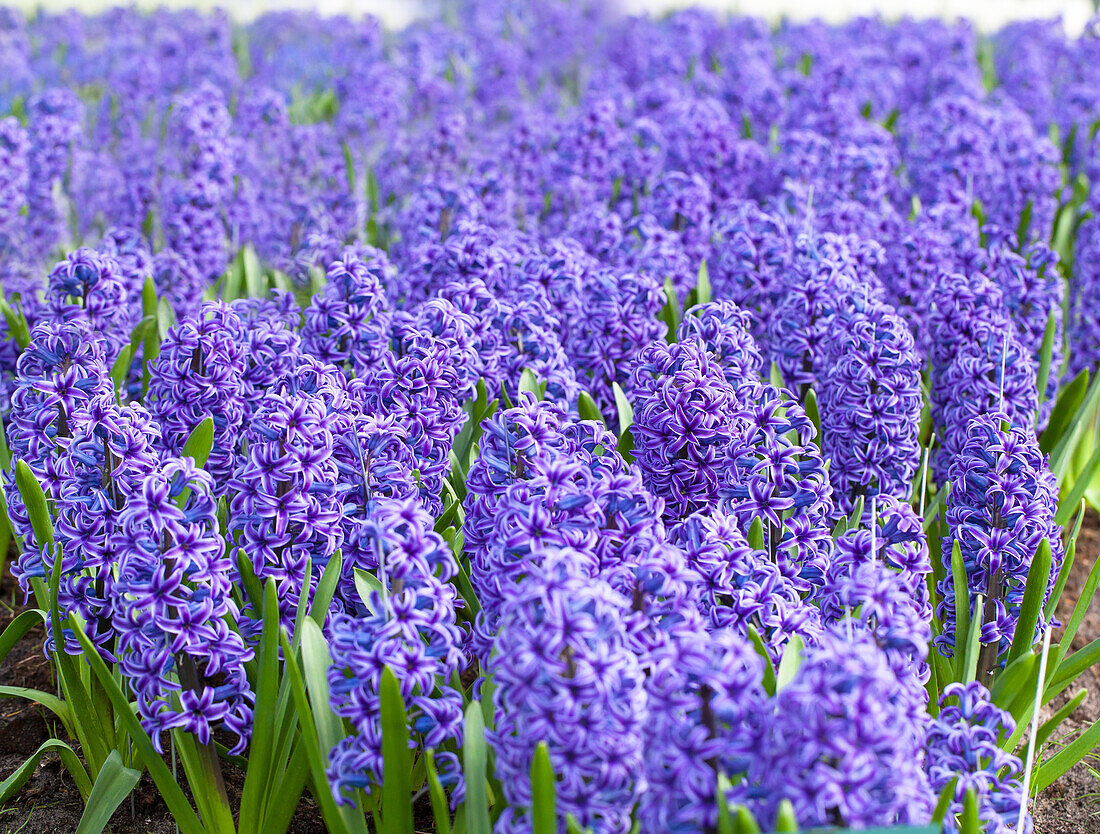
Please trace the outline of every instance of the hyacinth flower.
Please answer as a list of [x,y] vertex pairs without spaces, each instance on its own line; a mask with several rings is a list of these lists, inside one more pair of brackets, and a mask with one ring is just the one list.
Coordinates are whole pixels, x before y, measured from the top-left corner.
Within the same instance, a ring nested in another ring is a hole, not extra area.
[[[1006,414],[994,412],[971,419],[964,441],[949,470],[949,490],[946,514],[948,529],[943,541],[942,559],[947,573],[939,585],[941,601],[938,613],[944,630],[934,643],[946,657],[956,652],[955,611],[960,602],[956,597],[952,577],[952,550],[957,546],[961,554],[969,598],[961,603],[970,606],[972,621],[981,620],[978,675],[988,674],[1001,664],[1014,637],[1021,611],[1028,572],[1044,537],[1051,547],[1051,573],[1045,585],[1044,605],[1051,592],[1064,556],[1059,526],[1054,519],[1057,507],[1058,486],[1032,430],[1013,425]],[[1045,626],[1039,622],[1032,644]],[[978,594],[983,600],[981,608],[975,606]]]
[[6,293],[22,292],[24,279],[21,253],[26,234],[26,219],[22,211],[25,204],[29,175],[28,157],[29,141],[26,130],[14,115],[0,119],[0,252],[4,265],[0,273]]
[[977,417],[999,412],[1005,415],[1013,425],[1032,427],[1037,409],[1036,377],[1031,360],[1020,344],[1016,333],[1003,323],[999,328],[978,327],[975,340],[964,345],[939,377],[932,394],[933,423],[941,442],[933,458],[933,472],[939,481],[947,477],[949,468],[965,443],[970,421]]
[[383,355],[383,368],[367,379],[370,400],[374,412],[393,415],[406,427],[408,445],[416,460],[421,495],[427,506],[437,513],[442,509],[441,494],[445,477],[450,467],[449,455],[454,441],[468,417],[462,406],[461,396],[468,381],[468,369],[462,363],[463,355],[444,339],[418,329],[402,337],[395,350]]
[[[380,686],[384,668],[389,667],[397,677],[408,717],[410,750],[462,745],[463,696],[452,683],[465,665],[463,630],[456,624],[456,608],[461,604],[451,580],[459,571],[449,545],[432,528],[433,521],[415,499],[380,499],[372,510],[363,537],[372,540],[376,563],[368,566],[378,583],[361,602],[365,612],[358,615],[334,614],[327,628],[332,664],[328,671],[331,708],[348,722],[353,732],[330,751],[327,774],[334,795],[339,803],[353,802],[356,790],[382,784],[383,768]],[[442,781],[450,789],[452,804],[460,803],[465,793],[461,765],[453,749],[439,750],[435,757]]]
[[27,242],[30,262],[39,262],[64,241],[65,207],[59,203],[58,193],[64,193],[62,186],[66,178],[74,149],[80,140],[84,115],[84,105],[73,91],[59,87],[51,87],[31,97],[27,104],[30,145],[28,157],[29,171],[27,202]]
[[518,397],[518,382],[524,370],[530,370],[538,379],[546,381],[545,397],[568,407],[576,401],[579,390],[575,371],[566,355],[559,336],[560,322],[544,298],[534,296],[503,303],[502,315],[497,320],[497,325],[503,334],[504,343],[510,348],[500,368],[505,384],[505,391],[514,402]]
[[613,270],[600,270],[586,288],[584,302],[587,318],[584,330],[574,333],[565,345],[566,352],[576,368],[579,383],[589,391],[610,425],[614,425],[616,412],[612,384],[617,383],[625,389],[629,386],[631,361],[641,348],[665,335],[667,327],[658,317],[666,302],[661,281],[651,276]]
[[761,662],[748,642],[729,631],[708,632],[681,628],[678,636],[652,649],[646,658],[648,669],[646,688],[649,710],[644,732],[646,790],[640,799],[637,815],[644,831],[701,832],[716,830],[720,803],[728,799],[719,795],[719,775],[733,781],[747,772],[762,730],[759,716],[766,702],[761,684]]
[[688,566],[698,573],[701,583],[700,607],[712,631],[729,630],[747,639],[751,628],[755,629],[768,649],[773,662],[778,662],[790,638],[796,635],[811,643],[820,632],[820,617],[818,609],[804,600],[796,584],[780,570],[768,553],[750,547],[735,518],[717,510],[693,514],[670,531],[670,540],[682,550]]
[[754,382],[741,386],[736,393],[738,402],[736,414],[741,427],[728,450],[719,491],[720,507],[734,516],[746,536],[758,517],[763,526],[764,544],[770,556],[801,593],[821,585],[832,545],[829,529],[835,508],[825,464],[814,440],[816,432],[813,424],[788,391]]
[[909,328],[886,304],[857,300],[852,309],[839,314],[828,326],[824,339],[824,358],[818,391],[823,455],[830,460],[829,475],[840,511],[850,513],[858,496],[886,495],[904,500],[909,497],[912,479],[919,466],[921,455],[919,436],[921,407],[921,358],[917,355]]
[[800,826],[863,827],[898,824],[922,824],[930,818],[935,800],[922,766],[925,731],[923,713],[914,710],[909,691],[900,681],[871,634],[861,628],[848,635],[843,630],[826,632],[806,653],[794,679],[777,694],[766,715],[763,739],[753,762],[747,793],[763,797],[752,804],[761,819],[772,822],[781,799],[790,800]]
[[223,93],[211,83],[206,82],[177,97],[170,114],[168,132],[179,169],[163,190],[160,210],[167,244],[191,263],[199,276],[212,282],[224,272],[229,260],[227,231],[223,217],[224,207],[233,189],[234,163],[230,142],[231,120]]
[[195,315],[182,318],[168,330],[156,360],[150,363],[150,384],[146,400],[150,413],[159,421],[167,452],[178,454],[193,430],[207,417],[211,417],[214,425],[213,448],[205,469],[214,477],[219,493],[223,491],[236,463],[237,447],[247,413],[246,391],[242,379],[248,366],[240,318],[228,305],[207,301]]
[[471,565],[477,565],[479,559],[487,559],[498,507],[509,486],[530,478],[535,460],[545,455],[564,453],[569,447],[569,441],[563,432],[567,417],[559,405],[546,401],[537,401],[532,394],[524,394],[517,406],[501,411],[483,423],[478,453],[467,474],[467,495],[464,502],[465,521],[463,525],[466,552],[470,554]]
[[871,523],[847,531],[838,537],[819,601],[822,622],[838,633],[852,627],[867,629],[885,654],[900,683],[908,689],[915,710],[924,710],[927,700],[925,685],[931,675],[927,659],[931,630],[930,625],[932,609],[929,599],[927,576],[932,570],[921,521],[907,504],[881,495],[875,501],[875,513]]
[[566,550],[540,553],[541,568],[513,590],[504,606],[488,671],[494,683],[495,728],[485,735],[495,755],[496,771],[509,804],[496,824],[498,832],[530,831],[529,809],[532,803],[531,764],[540,741],[546,744],[555,778],[558,814],[572,814],[581,826],[602,834],[624,834],[630,829],[632,808],[644,789],[643,733],[647,716],[643,672],[630,644],[625,621],[630,601],[601,580],[592,578],[596,565],[582,553]]
[[987,240],[986,247],[977,251],[973,267],[991,279],[1001,291],[1005,307],[1015,327],[1022,347],[1037,369],[1048,323],[1053,317],[1054,331],[1048,375],[1037,422],[1039,429],[1045,426],[1053,409],[1059,386],[1057,369],[1061,367],[1063,354],[1063,310],[1064,282],[1057,268],[1058,255],[1042,242],[1034,241],[1019,251],[1015,235],[995,226],[985,226],[982,231]]
[[655,341],[641,350],[635,360],[631,381],[634,415],[631,431],[634,441],[634,457],[647,488],[664,501],[666,516],[670,519],[682,518],[713,504],[719,496],[732,445],[740,428],[736,420],[739,404],[736,393],[725,377],[724,370],[702,343],[693,340],[671,344]]
[[360,606],[355,587],[355,570],[377,566],[377,556],[370,521],[379,502],[387,499],[406,500],[419,497],[419,487],[415,476],[416,460],[407,443],[407,435],[402,424],[393,415],[379,415],[366,410],[362,385],[352,383],[343,403],[332,410],[331,431],[334,439],[333,458],[337,468],[342,537],[342,568],[338,592],[347,610],[357,610]]
[[267,391],[274,386],[279,379],[295,370],[301,362],[301,339],[298,332],[301,312],[291,293],[275,289],[271,298],[251,298],[234,300],[230,306],[241,322],[240,338],[245,349],[246,368],[241,378],[242,388],[246,403],[246,420],[251,419]]
[[974,681],[967,684],[951,683],[942,691],[939,714],[929,722],[925,744],[927,753],[926,768],[931,789],[938,794],[954,781],[955,786],[944,820],[945,831],[954,834],[958,831],[957,816],[962,812],[967,791],[974,791],[978,804],[978,815],[984,830],[990,834],[1032,834],[1032,817],[1025,813],[1023,829],[1016,828],[1020,813],[1022,763],[1019,758],[1003,749],[999,739],[1012,735],[1016,723],[1010,714],[993,703],[988,690],[980,682]]
[[471,557],[471,578],[482,607],[477,624],[476,643],[484,650],[490,645],[502,604],[538,565],[537,553],[548,548],[570,548],[594,556],[600,570],[628,562],[628,553],[635,543],[661,537],[660,503],[643,488],[640,476],[628,469],[614,446],[611,435],[589,423],[565,428],[571,446],[561,454],[546,453],[530,460],[524,478],[506,487],[493,509],[493,527],[484,548]]
[[[293,377],[281,380],[268,391],[244,433],[246,451],[228,484],[230,528],[235,546],[244,551],[260,581],[275,580],[282,624],[291,629],[301,597],[309,604],[321,572],[341,545],[340,498],[337,491],[338,471],[333,455],[332,415],[323,395],[302,390]],[[250,633],[259,625],[254,622],[241,627]]]
[[218,528],[213,480],[188,459],[167,459],[126,499],[119,521],[121,531],[117,539],[119,567],[112,600],[112,623],[116,636],[119,667],[137,696],[138,714],[158,753],[163,751],[162,732],[178,729],[192,734],[201,745],[211,745],[213,732],[222,729],[236,737],[231,753],[242,753],[252,732],[254,698],[243,665],[252,658],[252,652],[229,624],[240,616],[231,594],[231,564]]
[[714,254],[708,261],[708,271],[716,300],[731,300],[753,316],[753,336],[760,340],[766,333],[785,281],[784,273],[788,269],[793,253],[792,237],[781,214],[763,211],[754,201],[739,201],[723,207],[714,222]]
[[41,316],[43,320],[59,323],[79,319],[86,321],[90,332],[103,341],[106,352],[106,361],[110,364],[123,345],[128,343],[134,321],[131,312],[133,300],[128,293],[124,274],[118,260],[89,248],[80,248],[71,253],[54,267],[48,276]]
[[893,234],[883,242],[888,256],[878,271],[890,302],[913,331],[916,344],[921,355],[928,355],[933,348],[930,339],[928,318],[933,307],[932,298],[940,274],[956,274],[964,269],[965,256],[979,246],[978,226],[973,217],[960,204],[940,203],[929,207],[911,220],[899,222]]
[[[445,298],[432,298],[417,307],[414,314],[403,310],[395,312],[392,316],[389,333],[391,349],[400,355],[404,346],[414,344],[426,335],[439,342],[445,348],[450,367],[455,374],[456,386],[453,392],[455,398],[464,401],[472,395],[477,382],[478,353],[474,319]],[[361,376],[366,376],[371,372],[365,366],[357,373]],[[384,358],[380,353],[379,360]]]
[[684,342],[695,340],[702,344],[720,367],[727,382],[736,387],[743,383],[758,380],[763,362],[755,340],[752,335],[753,316],[730,301],[716,301],[697,305],[687,310],[677,330],[677,341]]
[[384,252],[368,247],[346,247],[340,257],[327,266],[324,290],[313,297],[305,312],[301,333],[303,349],[317,358],[342,368],[354,369],[361,376],[366,370],[378,367],[388,347],[388,321],[385,289],[394,279],[395,271]]
[[1074,376],[1086,367],[1091,373],[1100,367],[1100,326],[1093,312],[1100,301],[1100,217],[1092,216],[1084,219],[1079,225],[1076,236],[1073,263],[1074,268],[1070,283],[1070,294],[1069,321],[1067,327],[1069,344],[1073,346],[1068,357],[1068,374]]
[[[20,356],[11,394],[11,408],[7,421],[7,441],[13,462],[24,461],[41,483],[47,498],[59,496],[60,476],[58,457],[73,436],[75,414],[95,399],[114,399],[114,391],[107,369],[102,343],[94,338],[83,320],[61,324],[41,323],[32,330],[30,343]],[[25,592],[29,593],[31,579],[45,577],[46,569],[40,549],[46,543],[37,542],[24,504],[10,471],[5,473],[8,516],[15,534],[23,537],[24,549],[12,570]]]
[[832,317],[848,309],[858,300],[866,304],[881,297],[882,288],[872,269],[884,259],[881,246],[852,236],[840,236],[827,233],[814,237],[803,235],[799,237],[792,263],[792,273],[787,279],[769,324],[766,343],[786,385],[802,394],[816,381],[825,361],[824,351],[825,337]]
[[[160,428],[141,405],[118,406],[112,397],[101,396],[89,401],[73,415],[73,433],[57,461],[59,479],[55,507],[55,536],[63,554],[57,600],[61,610],[78,611],[85,622],[85,634],[110,657],[115,638],[110,615],[120,551],[120,537],[124,536],[120,514],[129,498],[159,466]],[[82,651],[77,641],[68,633],[65,637],[65,652],[76,655]]]

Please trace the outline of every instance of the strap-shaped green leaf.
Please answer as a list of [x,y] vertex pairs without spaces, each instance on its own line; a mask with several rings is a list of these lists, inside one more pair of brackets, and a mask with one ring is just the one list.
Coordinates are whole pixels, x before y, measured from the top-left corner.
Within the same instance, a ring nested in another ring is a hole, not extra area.
[[1041,541],[1027,575],[1025,590],[1017,623],[1007,660],[1010,663],[1031,650],[1050,578],[1052,557],[1050,542],[1045,536]]
[[125,728],[172,815],[174,821],[183,834],[208,834],[180,788],[175,777],[156,751],[110,671],[79,623],[73,618],[69,618],[74,633],[84,651],[88,663],[109,697],[116,716]]
[[581,420],[591,420],[603,423],[603,416],[595,402],[591,396],[587,391],[581,391],[578,397],[578,414]]
[[435,825],[435,834],[451,834],[451,823],[448,802],[440,780],[435,762],[433,750],[429,749],[426,752],[426,773]]
[[85,808],[77,827],[75,834],[100,834],[107,826],[113,813],[139,782],[141,771],[127,767],[122,763],[121,755],[114,749],[109,755],[99,773],[88,797]]
[[0,807],[16,795],[34,772],[43,757],[50,752],[58,753],[63,763],[72,776],[82,797],[86,799],[92,790],[91,782],[79,758],[69,745],[59,739],[50,739],[45,742],[9,776],[0,785]]
[[552,766],[548,748],[545,742],[540,741],[536,748],[531,767],[532,799],[532,826],[533,834],[554,834],[558,831],[556,801],[556,790]]
[[1069,383],[1062,388],[1057,399],[1047,426],[1040,438],[1040,447],[1042,451],[1050,454],[1061,440],[1065,437],[1084,398],[1089,386],[1089,371],[1085,368]]
[[196,466],[200,468],[204,467],[213,448],[214,434],[214,426],[212,417],[207,416],[193,429],[184,444],[181,456],[193,458]]
[[382,805],[382,816],[386,834],[413,834],[413,825],[411,786],[412,757],[410,752],[406,710],[397,678],[389,667],[384,667],[380,685],[380,700],[383,764]]
[[1045,790],[1051,784],[1090,753],[1100,742],[1100,719],[1089,726],[1087,730],[1039,766],[1032,778],[1032,789],[1039,791]]
[[21,350],[25,350],[30,342],[30,330],[24,312],[13,309],[7,300],[0,296],[0,309],[7,324],[9,333],[19,346]]
[[468,834],[491,834],[491,823],[487,785],[487,775],[488,753],[484,735],[485,726],[480,702],[473,701],[466,707],[463,752],[464,772],[466,787],[466,823]]

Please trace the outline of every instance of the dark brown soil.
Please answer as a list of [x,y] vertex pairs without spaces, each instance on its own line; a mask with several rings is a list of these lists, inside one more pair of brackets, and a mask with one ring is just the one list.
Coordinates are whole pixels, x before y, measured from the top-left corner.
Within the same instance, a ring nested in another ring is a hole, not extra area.
[[[1039,795],[1032,808],[1036,834],[1079,834],[1100,832],[1100,759],[1087,757]],[[1075,560],[1058,609],[1058,617],[1063,623],[1068,621],[1079,598],[1090,570],[1100,554],[1100,516],[1090,509],[1085,518],[1079,535]],[[1064,705],[1069,697],[1082,688],[1089,690],[1085,700],[1064,724],[1058,738],[1052,739],[1043,755],[1044,759],[1054,754],[1058,744],[1070,741],[1100,717],[1100,668],[1094,666],[1066,693],[1054,700],[1043,717]],[[1078,650],[1100,636],[1100,604],[1093,600],[1071,645],[1071,650]],[[1057,631],[1053,639],[1060,637]]]
[[[75,831],[83,806],[76,786],[55,755],[48,754],[16,798],[0,811],[0,834],[70,834]],[[1090,834],[1100,831],[1100,756],[1095,760],[1086,759],[1049,787],[1033,804],[1035,834]],[[10,774],[56,731],[46,711],[22,699],[0,699],[0,781]],[[113,817],[109,830],[115,834],[175,834],[175,825],[147,774],[133,793],[133,810],[127,799]],[[41,648],[42,633],[38,630],[21,642],[0,666],[0,683],[54,691],[50,665]],[[1090,510],[1082,526],[1075,561],[1058,611],[1061,621],[1068,621],[1091,568],[1100,553],[1100,516]],[[1090,691],[1084,702],[1065,723],[1063,736],[1051,742],[1043,757],[1051,755],[1059,741],[1071,739],[1100,717],[1100,668],[1094,667],[1087,672],[1076,689],[1084,686]],[[291,825],[290,834],[324,834],[325,829],[313,800],[306,794]],[[1072,646],[1075,651],[1100,636],[1100,605],[1091,605]],[[0,586],[0,632],[19,609],[10,578],[5,576]],[[225,776],[232,801],[240,792],[243,775],[229,765]],[[416,818],[418,831],[432,830],[427,802],[418,803]],[[1055,710],[1065,702],[1061,697],[1051,705]]]

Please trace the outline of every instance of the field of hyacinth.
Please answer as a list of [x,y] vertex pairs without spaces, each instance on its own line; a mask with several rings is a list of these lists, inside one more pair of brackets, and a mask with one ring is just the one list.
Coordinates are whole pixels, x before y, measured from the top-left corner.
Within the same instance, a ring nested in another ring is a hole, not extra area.
[[[913,834],[1033,832],[1034,798],[1100,747],[1100,722],[1075,723],[1100,642],[1074,643],[1100,580],[1100,568],[1085,564],[1083,590],[1061,607],[1086,513],[1100,502],[1100,23],[1071,38],[1058,21],[1017,23],[985,36],[963,21],[857,19],[843,25],[767,23],[688,9],[663,17],[625,16],[599,0],[446,0],[432,16],[391,32],[373,20],[272,12],[246,25],[198,11],[0,14],[0,445],[1,705],[26,704],[53,734],[0,773],[0,807],[13,808],[48,761],[81,797],[79,822],[52,832],[143,831],[133,797],[145,790],[181,834],[584,834],[737,834],[860,829]],[[14,657],[42,660],[45,680],[30,686]]]

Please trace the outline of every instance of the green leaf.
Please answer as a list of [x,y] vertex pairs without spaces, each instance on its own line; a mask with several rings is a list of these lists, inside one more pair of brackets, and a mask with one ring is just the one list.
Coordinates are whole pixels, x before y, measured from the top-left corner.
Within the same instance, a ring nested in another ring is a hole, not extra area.
[[1034,638],[1050,577],[1052,560],[1050,542],[1045,536],[1041,541],[1028,572],[1021,608],[1007,659],[1010,663],[1030,651],[1034,643]]
[[581,391],[578,397],[578,414],[581,420],[591,420],[603,423],[603,416],[595,402],[589,393],[585,391]]
[[677,294],[671,278],[666,278],[664,284],[664,291],[666,302],[659,317],[666,323],[668,329],[666,338],[670,342],[675,341],[677,331],[680,321],[680,307]]
[[954,798],[957,784],[957,777],[950,780],[943,788],[940,792],[932,817],[932,822],[936,824],[938,829],[941,827],[950,806]]
[[43,757],[50,752],[57,752],[66,768],[73,777],[82,798],[87,798],[92,790],[91,781],[79,758],[69,745],[59,739],[50,739],[45,742],[7,778],[0,785],[0,807],[4,805],[15,796],[35,771]]
[[1036,733],[1034,749],[1039,751],[1052,734],[1080,705],[1088,694],[1086,689],[1081,689],[1064,705],[1039,727]]
[[310,616],[318,626],[323,626],[329,614],[331,605],[342,570],[342,549],[337,549],[327,563],[317,584],[310,610]]
[[465,782],[466,786],[466,821],[469,834],[491,834],[491,825],[486,778],[488,756],[484,733],[485,728],[481,705],[477,700],[472,702],[466,707],[463,752]]
[[1033,202],[1030,198],[1022,210],[1017,229],[1017,241],[1019,246],[1023,247],[1026,243],[1028,239],[1028,233],[1030,229],[1034,207]]
[[269,779],[275,763],[270,759],[275,737],[275,706],[279,684],[279,652],[278,639],[280,615],[275,580],[269,577],[263,593],[262,624],[260,641],[257,654],[258,666],[252,737],[240,806],[240,827],[242,831],[259,830],[262,819],[262,809],[266,793],[270,790]]
[[1091,752],[1100,744],[1100,719],[1090,725],[1087,730],[1040,765],[1033,776],[1032,788],[1041,792]]
[[620,385],[616,381],[612,386],[618,419],[618,427],[620,434],[628,430],[633,423],[634,419],[634,414],[632,406]]
[[953,587],[955,596],[955,655],[957,659],[956,680],[963,681],[963,652],[959,643],[960,639],[965,642],[970,632],[970,597],[966,573],[958,541],[952,544],[951,557],[951,563]]
[[435,825],[435,834],[451,834],[451,825],[447,798],[439,778],[432,748],[426,751],[426,772]]
[[141,771],[124,766],[119,750],[112,750],[99,773],[88,797],[85,808],[77,827],[75,834],[100,834],[107,826],[113,813],[139,782]]
[[397,678],[389,667],[384,667],[380,687],[380,700],[383,762],[382,813],[386,834],[413,834],[411,786],[412,757],[410,753],[406,710]]
[[1087,427],[1092,424],[1092,419],[1100,402],[1100,375],[1090,382],[1088,391],[1080,407],[1075,414],[1069,427],[1065,434],[1058,442],[1051,454],[1049,464],[1060,485],[1071,460],[1071,455]]
[[302,735],[302,742],[305,748],[315,789],[313,793],[328,831],[332,834],[369,834],[365,817],[344,805],[337,805],[327,784],[326,770],[331,746],[325,747],[325,742],[314,719],[314,713],[332,712],[327,700],[314,697],[315,705],[310,700],[305,681],[305,676],[284,629],[279,635],[285,661],[286,672],[290,682]]
[[539,383],[538,379],[534,373],[530,368],[524,368],[520,377],[518,388],[520,394],[529,393],[537,400],[541,400]]
[[1070,519],[1092,485],[1093,479],[1100,469],[1100,445],[1098,445],[1094,452],[1077,474],[1073,486],[1060,502],[1055,518],[1056,523],[1060,526],[1064,526]]
[[712,289],[709,277],[709,272],[705,258],[700,265],[695,293],[695,302],[700,305],[709,303],[712,299]]
[[803,405],[805,414],[813,424],[815,428],[815,435],[814,440],[820,449],[822,443],[820,413],[816,394],[813,388],[808,388],[805,395]]
[[774,696],[776,692],[776,674],[770,655],[761,635],[753,625],[748,625],[748,636],[754,648],[763,661],[763,672],[762,685],[766,693],[770,696]]
[[26,462],[19,459],[15,469],[15,479],[18,490],[23,500],[36,540],[40,547],[45,547],[51,554],[54,546],[54,529],[42,487],[37,478]]
[[776,676],[776,693],[782,691],[787,685],[793,681],[802,663],[804,648],[804,642],[800,635],[795,634],[790,637],[781,657]]
[[734,831],[738,834],[761,834],[761,829],[754,816],[748,808],[742,805],[737,805],[734,811]]
[[[1074,682],[1081,674],[1100,661],[1100,637],[1084,647],[1065,658],[1057,667],[1050,682],[1046,696],[1047,700]],[[1065,636],[1061,644],[1065,644]]]
[[26,687],[1,685],[0,690],[0,698],[18,698],[33,702],[53,713],[66,727],[73,727],[73,715],[70,705],[63,699],[52,693]]
[[[147,393],[151,379],[151,365],[159,356],[162,335],[167,332],[168,327],[159,314],[160,306],[157,299],[155,283],[151,276],[147,276],[143,284],[142,299],[143,319],[152,319],[150,324],[143,335],[142,376],[143,394]],[[136,343],[132,338],[131,345],[132,355],[136,355]]]
[[[991,688],[991,697],[994,703],[1007,709],[1011,702],[1023,692],[1028,691],[1025,687],[1027,681],[1034,678],[1039,660],[1039,654],[1035,652],[1029,652],[1008,663],[1004,669],[997,675]],[[1029,690],[1034,692],[1034,686]]]
[[15,645],[33,629],[44,622],[44,612],[37,609],[29,609],[21,612],[6,626],[0,637],[0,663],[2,663]]
[[775,832],[785,834],[790,831],[793,834],[797,834],[798,828],[794,806],[789,799],[783,799],[778,806],[775,828]]
[[140,724],[129,703],[96,648],[86,635],[80,623],[70,616],[73,632],[84,651],[86,660],[108,696],[116,716],[122,723],[169,810],[175,823],[183,834],[209,834],[200,821],[179,786],[176,779],[154,748],[150,739]]
[[980,834],[981,828],[981,822],[979,818],[979,814],[977,798],[973,788],[968,788],[965,795],[959,829],[959,834]]
[[[1044,336],[1039,353],[1039,365],[1037,378],[1038,404],[1040,410],[1046,399],[1046,390],[1050,374],[1054,343],[1057,332],[1057,323],[1053,309],[1048,317],[1044,332]],[[1022,246],[1024,238],[1020,236],[1019,241]],[[1028,201],[1029,209],[1032,203]]]
[[1061,389],[1047,426],[1040,438],[1040,448],[1046,453],[1051,453],[1056,445],[1064,436],[1080,406],[1083,401],[1089,385],[1089,371],[1085,368],[1068,384]]
[[773,361],[769,370],[769,383],[778,388],[785,388],[785,385],[777,363]]
[[213,447],[214,426],[212,417],[208,416],[194,428],[188,437],[183,447],[181,457],[189,457],[193,459],[197,467],[201,468],[205,466]]
[[548,749],[545,742],[540,741],[536,748],[531,767],[532,799],[532,834],[556,834],[557,830],[556,792],[552,767]]
[[1068,651],[1089,608],[1100,584],[1100,559],[1097,559],[1091,568],[1080,596],[1062,635],[1052,668],[1057,668]]
[[1052,592],[1044,610],[1044,619],[1050,622],[1062,596],[1063,591],[1075,560],[1076,544],[1086,508],[1085,504],[1082,500],[1075,524],[1065,542],[1065,554],[1054,585]]
[[372,600],[372,593],[385,594],[385,589],[381,582],[376,576],[360,568],[354,568],[354,580],[356,589],[361,600],[368,609],[375,613]]
[[747,537],[747,542],[754,550],[763,551],[765,547],[763,521],[761,517],[756,516],[750,526]]
[[131,364],[132,356],[132,349],[130,345],[124,345],[121,349],[111,369],[110,374],[117,399],[121,399],[121,393],[126,385]]
[[720,772],[717,776],[717,783],[716,798],[718,809],[718,821],[717,828],[718,834],[734,834],[735,830],[734,816],[727,800],[730,783],[725,774]]
[[25,350],[30,342],[30,330],[23,312],[14,310],[6,299],[0,298],[0,308],[8,326],[9,333],[19,346],[21,350]]

